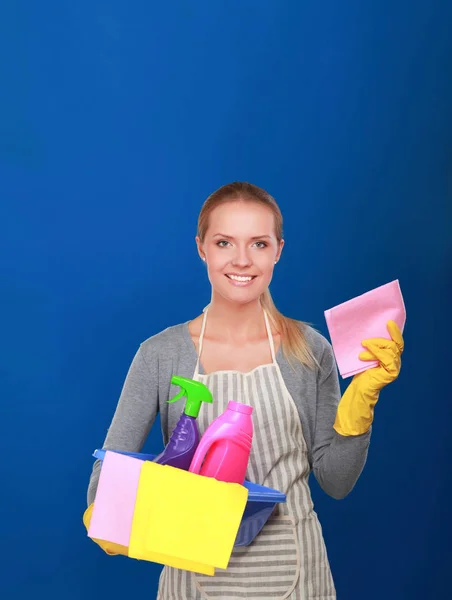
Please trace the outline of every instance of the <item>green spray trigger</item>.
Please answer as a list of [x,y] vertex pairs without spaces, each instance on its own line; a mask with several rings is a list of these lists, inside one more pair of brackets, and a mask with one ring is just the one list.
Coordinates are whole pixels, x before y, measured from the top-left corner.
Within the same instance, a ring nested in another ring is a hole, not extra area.
[[213,401],[212,395],[210,391],[203,383],[190,379],[174,375],[171,377],[171,383],[181,387],[181,391],[173,398],[167,401],[169,404],[177,401],[181,398],[185,396],[187,400],[184,412],[187,415],[197,418],[201,407],[202,402],[212,403]]

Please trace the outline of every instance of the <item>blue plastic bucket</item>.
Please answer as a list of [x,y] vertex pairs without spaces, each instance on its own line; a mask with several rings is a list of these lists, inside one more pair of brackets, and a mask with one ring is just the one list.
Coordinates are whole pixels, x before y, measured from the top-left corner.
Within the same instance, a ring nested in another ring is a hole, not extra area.
[[[239,529],[234,546],[248,546],[254,539],[262,529],[278,503],[286,502],[286,495],[276,490],[245,481],[244,485],[248,490],[248,499]],[[152,461],[156,455],[119,451],[114,451],[144,461]],[[103,460],[106,450],[100,449],[96,449],[93,454],[96,459]]]

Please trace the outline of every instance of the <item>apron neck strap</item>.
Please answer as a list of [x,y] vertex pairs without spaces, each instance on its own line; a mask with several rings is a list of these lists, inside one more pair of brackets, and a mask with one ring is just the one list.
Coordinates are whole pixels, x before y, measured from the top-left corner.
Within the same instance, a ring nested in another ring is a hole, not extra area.
[[272,362],[276,364],[276,356],[273,338],[269,321],[267,314],[265,310],[263,310],[264,314],[264,318],[266,327],[267,334],[271,352]]
[[200,363],[200,359],[202,351],[203,341],[205,332],[206,324],[207,317],[208,307],[206,307],[203,312],[203,318],[200,335],[199,337],[197,361],[195,371],[195,378],[199,373]]

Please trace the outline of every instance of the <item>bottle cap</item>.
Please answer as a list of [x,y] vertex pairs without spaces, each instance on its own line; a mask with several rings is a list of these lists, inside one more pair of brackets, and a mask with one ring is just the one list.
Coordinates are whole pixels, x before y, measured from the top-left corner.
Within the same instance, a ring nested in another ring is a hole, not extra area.
[[242,403],[232,401],[228,401],[228,409],[233,410],[231,411],[237,412],[248,415],[252,414],[253,410],[253,407],[246,405]]

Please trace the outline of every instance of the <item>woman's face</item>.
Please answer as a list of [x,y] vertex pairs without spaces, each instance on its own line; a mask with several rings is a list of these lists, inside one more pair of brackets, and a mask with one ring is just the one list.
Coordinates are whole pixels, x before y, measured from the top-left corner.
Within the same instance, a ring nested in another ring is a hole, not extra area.
[[208,274],[214,293],[218,293],[224,298],[232,302],[246,303],[256,299],[266,290],[271,281],[275,262],[279,259],[284,242],[276,239],[273,211],[264,205],[252,202],[231,201],[215,208],[210,215],[208,227],[203,244],[196,238],[200,256],[207,263]]

